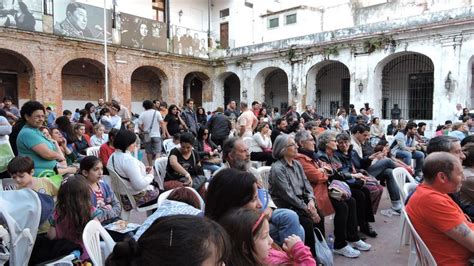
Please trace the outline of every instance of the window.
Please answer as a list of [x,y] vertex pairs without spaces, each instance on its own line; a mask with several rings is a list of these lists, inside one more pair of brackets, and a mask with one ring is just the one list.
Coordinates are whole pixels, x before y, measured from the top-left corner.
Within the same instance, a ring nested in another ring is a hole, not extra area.
[[291,15],[286,15],[286,22],[287,26],[289,24],[295,24],[297,21],[297,15],[295,14],[289,14]]
[[245,6],[251,8],[253,8],[253,3],[249,2],[245,2]]
[[154,19],[161,22],[166,22],[164,21],[168,18],[165,17],[165,0],[152,0],[152,9],[154,10],[154,14],[153,15]]
[[44,15],[53,15],[53,0],[45,0],[43,1],[44,11]]
[[220,18],[223,18],[229,16],[229,8],[225,8],[227,9],[220,10]]
[[277,17],[275,18],[273,18],[269,19],[269,23],[268,27],[271,28],[275,28],[279,26],[279,18]]

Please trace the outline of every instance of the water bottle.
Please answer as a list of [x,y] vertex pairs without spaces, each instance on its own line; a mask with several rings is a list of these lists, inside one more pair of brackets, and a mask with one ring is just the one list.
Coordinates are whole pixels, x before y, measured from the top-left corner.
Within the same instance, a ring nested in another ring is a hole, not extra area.
[[334,237],[332,233],[328,235],[327,240],[327,242],[326,240],[328,246],[331,250],[332,251],[334,247]]

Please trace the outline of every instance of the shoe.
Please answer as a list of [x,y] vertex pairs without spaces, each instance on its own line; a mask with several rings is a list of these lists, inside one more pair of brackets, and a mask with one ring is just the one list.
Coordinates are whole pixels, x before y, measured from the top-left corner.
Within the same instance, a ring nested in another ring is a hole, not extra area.
[[365,241],[360,240],[356,242],[350,242],[350,245],[354,248],[361,251],[366,251],[370,250],[371,246],[370,244],[363,242]]
[[349,258],[356,258],[360,256],[360,251],[359,251],[355,249],[350,245],[346,245],[344,248],[340,249],[334,249],[333,253],[334,252],[336,254],[342,255]]
[[[367,224],[361,227],[360,228],[360,232],[368,236],[373,238],[377,237],[378,234],[377,233],[371,226],[368,222]],[[363,240],[365,239],[360,239]]]
[[392,211],[392,215],[400,216],[401,214],[401,209],[394,209],[393,206],[390,210]]
[[358,234],[359,239],[363,240],[364,242],[367,238],[366,235],[360,232]]

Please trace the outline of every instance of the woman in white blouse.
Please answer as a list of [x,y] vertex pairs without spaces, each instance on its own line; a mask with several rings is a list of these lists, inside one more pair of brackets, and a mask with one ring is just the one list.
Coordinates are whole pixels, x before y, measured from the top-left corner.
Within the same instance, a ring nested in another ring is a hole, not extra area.
[[257,125],[257,132],[252,136],[252,140],[250,143],[249,149],[251,153],[251,160],[256,161],[265,161],[267,165],[271,165],[274,160],[271,153],[272,151],[272,142],[270,137],[271,131],[268,123],[264,122]]
[[[107,167],[108,169],[112,169],[118,174],[119,178],[123,179],[127,188],[134,196],[137,206],[141,207],[154,204],[158,197],[159,191],[157,187],[152,184],[154,180],[153,169],[150,165],[146,168],[144,164],[132,155],[135,150],[137,136],[133,132],[126,130],[120,130],[115,137],[114,142],[115,151],[109,159]],[[131,204],[125,196],[121,196],[121,200],[123,208],[128,211],[132,209]]]

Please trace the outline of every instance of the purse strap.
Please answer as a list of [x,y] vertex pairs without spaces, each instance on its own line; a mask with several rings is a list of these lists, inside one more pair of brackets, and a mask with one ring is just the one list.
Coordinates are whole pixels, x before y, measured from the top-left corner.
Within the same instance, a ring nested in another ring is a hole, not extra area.
[[151,132],[152,128],[153,128],[154,120],[157,110],[156,112],[156,109],[152,118],[151,124],[149,128],[148,132]]
[[111,156],[111,157],[114,170],[117,175],[121,178],[130,182],[130,179],[126,177],[121,176],[116,170],[114,158],[114,155]]

